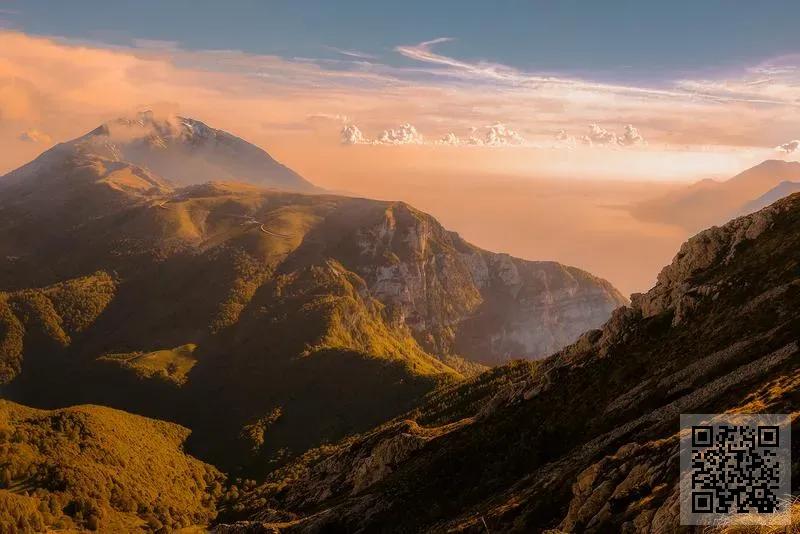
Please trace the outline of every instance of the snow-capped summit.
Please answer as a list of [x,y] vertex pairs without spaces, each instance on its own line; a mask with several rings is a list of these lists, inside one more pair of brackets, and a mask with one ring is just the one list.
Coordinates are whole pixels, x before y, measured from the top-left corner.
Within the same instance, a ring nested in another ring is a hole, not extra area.
[[148,110],[129,117],[121,117],[107,122],[85,135],[65,145],[84,149],[113,160],[129,162],[148,169],[176,184],[182,185],[202,183],[209,181],[244,181],[263,186],[289,190],[310,192],[316,190],[315,186],[290,169],[278,162],[261,148],[225,131],[213,128],[198,120],[174,115],[160,116]]
[[200,121],[189,118],[174,115],[164,116],[158,116],[151,110],[140,112],[132,117],[121,117],[106,123],[103,132],[107,134],[111,131],[126,128],[130,129],[130,134],[135,135],[137,129],[147,133],[150,138],[156,138],[177,140],[202,139],[212,139],[217,133],[226,134],[222,131],[214,129]]

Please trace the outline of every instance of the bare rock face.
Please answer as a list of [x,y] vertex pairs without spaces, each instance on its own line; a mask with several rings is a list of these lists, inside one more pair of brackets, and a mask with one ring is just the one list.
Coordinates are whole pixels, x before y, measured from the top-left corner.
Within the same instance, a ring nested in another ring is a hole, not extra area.
[[388,206],[380,218],[357,231],[360,256],[357,272],[367,281],[370,294],[386,306],[395,320],[409,327],[425,349],[438,354],[456,354],[490,365],[521,357],[535,358],[542,357],[576,340],[582,332],[597,327],[607,320],[613,310],[626,303],[625,298],[607,282],[581,270],[552,262],[534,262],[482,250],[467,243],[456,234],[446,230],[434,219],[401,202]]
[[646,293],[632,295],[632,306],[642,311],[645,317],[656,315],[670,308],[675,308],[674,324],[679,324],[684,318],[685,314],[693,308],[700,297],[719,293],[720,285],[692,285],[688,281],[694,274],[715,264],[726,265],[732,260],[738,248],[744,243],[755,239],[771,226],[773,213],[767,209],[753,214],[737,219],[722,227],[713,227],[698,234],[683,244],[671,264],[665,267],[658,276],[656,286]]
[[[623,446],[613,455],[606,457],[593,464],[578,475],[577,480],[573,485],[573,496],[566,516],[558,527],[564,532],[593,531],[602,529],[611,523],[619,524],[622,532],[633,534],[647,534],[653,532],[676,532],[678,512],[677,487],[671,482],[679,467],[679,451],[677,438],[663,442],[640,445],[632,442]],[[651,502],[655,495],[663,504],[655,509],[640,503],[646,495]]]
[[[390,423],[357,439],[351,440],[347,445],[309,468],[308,472],[286,488],[283,498],[297,508],[312,508],[332,497],[357,494],[382,480],[393,472],[395,468],[437,435],[440,431],[420,427],[414,420],[399,420]],[[262,520],[269,519],[264,516],[258,516]],[[446,426],[441,432],[449,430]]]
[[361,459],[356,465],[353,475],[353,493],[357,493],[369,486],[379,481],[392,471],[392,467],[404,460],[414,451],[420,449],[428,439],[417,434],[406,432],[392,437],[379,443],[366,458]]

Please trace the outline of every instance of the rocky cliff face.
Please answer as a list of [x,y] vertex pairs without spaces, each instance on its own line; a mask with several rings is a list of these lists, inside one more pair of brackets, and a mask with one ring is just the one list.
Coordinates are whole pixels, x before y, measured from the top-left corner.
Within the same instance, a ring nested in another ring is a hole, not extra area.
[[438,354],[459,354],[471,360],[492,365],[520,357],[539,358],[575,340],[582,332],[599,326],[614,309],[626,303],[625,298],[607,282],[578,269],[551,262],[533,262],[481,250],[467,243],[456,234],[446,230],[434,219],[402,203],[392,203],[372,220],[356,230],[358,255],[354,268],[365,279],[371,295],[386,305],[393,319],[408,326],[425,349]]
[[[453,394],[442,394],[400,420],[326,450],[309,453],[276,485],[266,484],[243,497],[242,505],[251,523],[240,523],[238,528],[272,528],[289,532],[529,532],[666,534],[691,531],[678,525],[678,420],[681,413],[793,413],[800,404],[800,235],[800,195],[793,195],[760,212],[702,233],[686,243],[649,293],[635,296],[630,307],[619,308],[602,328],[587,332],[574,344],[522,371],[509,365],[455,387]],[[294,514],[291,524],[277,525],[258,515],[264,504]],[[793,438],[793,473],[798,473],[800,444]],[[369,472],[368,484],[354,484],[357,473]],[[303,476],[286,476],[300,469]]]
[[[675,309],[675,316],[673,321],[677,324],[699,299],[710,296],[713,300],[726,288],[712,284],[693,284],[694,277],[697,273],[707,269],[713,265],[723,267],[730,264],[741,245],[750,240],[754,240],[770,228],[776,215],[781,213],[777,207],[773,210],[765,210],[732,221],[723,227],[713,227],[701,232],[684,243],[670,265],[665,267],[658,276],[656,286],[645,294],[633,294],[632,299],[632,307],[641,311],[645,317],[654,316],[668,309]],[[722,284],[731,282],[725,279]]]

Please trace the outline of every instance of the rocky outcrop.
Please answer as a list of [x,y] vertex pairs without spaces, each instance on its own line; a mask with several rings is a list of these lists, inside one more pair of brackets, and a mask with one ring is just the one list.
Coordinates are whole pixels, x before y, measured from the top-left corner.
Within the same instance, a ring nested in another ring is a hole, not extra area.
[[[604,458],[580,473],[572,487],[573,496],[566,516],[559,525],[562,532],[569,533],[585,530],[594,531],[610,523],[620,523],[620,531],[632,534],[666,533],[677,531],[679,512],[676,479],[679,469],[679,443],[676,437],[668,440],[641,445],[634,443],[625,444],[614,454]],[[653,508],[646,504],[655,498],[661,502],[660,506]]]
[[[358,494],[387,477],[399,465],[420,449],[430,440],[459,426],[459,424],[446,426],[439,428],[423,428],[414,421],[408,419],[391,422],[376,430],[354,439],[347,440],[338,450],[310,466],[308,470],[284,488],[281,500],[283,504],[290,503],[293,509],[311,509],[334,497]],[[278,471],[272,478],[279,480],[284,475]],[[260,514],[258,519],[263,521],[270,518]]]
[[393,467],[406,459],[412,452],[421,448],[428,439],[415,433],[403,432],[379,443],[367,457],[361,459],[357,462],[352,476],[353,486],[353,493],[357,493],[382,479],[391,472]]
[[768,209],[748,216],[736,219],[723,227],[713,227],[698,234],[684,243],[670,265],[664,268],[658,276],[656,286],[644,294],[634,294],[631,298],[632,307],[641,311],[645,317],[656,315],[667,309],[675,308],[675,324],[682,320],[687,310],[693,308],[697,300],[704,297],[717,295],[722,288],[719,283],[724,284],[728,281],[719,281],[717,285],[691,283],[692,276],[712,265],[724,266],[731,262],[739,247],[747,241],[755,239],[770,227],[774,214]]
[[603,323],[614,309],[626,303],[626,299],[607,282],[578,269],[551,262],[534,262],[482,250],[467,243],[456,234],[445,230],[436,220],[402,203],[395,203],[388,206],[377,222],[370,223],[357,230],[360,255],[357,271],[367,282],[371,295],[386,305],[394,319],[410,328],[425,349],[438,354],[457,354],[477,362],[494,365],[516,357],[540,358],[572,342],[582,333]]

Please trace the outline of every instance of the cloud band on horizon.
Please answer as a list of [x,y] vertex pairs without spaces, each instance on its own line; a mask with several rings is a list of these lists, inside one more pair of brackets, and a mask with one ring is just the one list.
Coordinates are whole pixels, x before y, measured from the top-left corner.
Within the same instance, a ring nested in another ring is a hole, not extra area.
[[[415,66],[400,66],[366,57],[370,53],[341,49],[342,59],[287,58],[228,50],[185,50],[178,43],[137,40],[126,46],[31,36],[14,31],[0,31],[0,47],[5,51],[0,67],[0,138],[16,142],[19,132],[38,127],[57,141],[77,135],[83,129],[134,108],[165,102],[223,126],[242,124],[245,130],[293,137],[318,135],[318,142],[332,139],[346,121],[374,133],[387,144],[477,145],[480,138],[484,145],[548,146],[556,142],[578,146],[586,124],[603,124],[602,130],[583,135],[594,145],[641,146],[646,137],[651,151],[662,146],[691,149],[710,146],[772,149],[791,136],[797,124],[800,74],[793,68],[794,56],[766,62],[739,73],[719,77],[665,81],[658,87],[616,84],[530,72],[486,61],[472,62],[440,54],[433,50],[454,40],[446,36],[394,49],[399,57],[415,61]],[[485,131],[473,136],[470,130],[475,124],[502,125],[505,130]],[[418,136],[402,128],[384,132],[387,124],[412,124]]]

